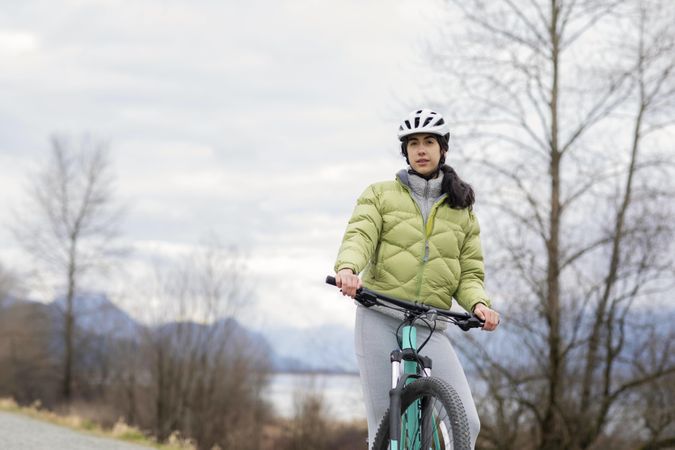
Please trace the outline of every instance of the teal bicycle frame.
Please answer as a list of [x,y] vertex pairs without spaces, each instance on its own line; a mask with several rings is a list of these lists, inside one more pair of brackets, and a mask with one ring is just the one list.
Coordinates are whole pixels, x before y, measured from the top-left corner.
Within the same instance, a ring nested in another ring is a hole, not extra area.
[[[421,376],[431,376],[431,362],[430,358],[417,356],[417,335],[415,326],[411,323],[407,323],[402,327],[401,350],[396,350],[391,353],[392,370],[391,411],[400,410],[400,396],[402,388]],[[421,450],[421,434],[425,432],[432,432],[435,448],[440,448],[439,431],[435,425],[435,420],[430,421],[432,430],[422,430],[422,406],[419,400],[415,400],[401,416],[390,414],[391,428],[390,450]],[[401,374],[401,362],[404,366]]]
[[[462,448],[469,448],[468,423],[453,422],[449,427],[446,421],[447,415],[442,421],[435,409],[433,400],[434,396],[428,397],[422,396],[413,400],[403,413],[399,413],[402,407],[402,392],[407,385],[421,378],[430,377],[432,362],[430,358],[417,354],[427,341],[417,348],[417,330],[414,324],[419,318],[427,325],[432,333],[435,328],[429,325],[435,321],[438,315],[446,322],[453,323],[463,330],[482,327],[484,322],[475,316],[451,311],[439,311],[421,304],[408,302],[386,296],[364,288],[359,288],[354,299],[366,308],[379,305],[403,312],[405,317],[404,321],[401,325],[401,346],[390,354],[392,371],[388,422],[389,450],[430,450],[422,447],[422,442],[428,442],[436,449],[447,448],[440,445],[451,442],[451,431],[461,433]],[[334,276],[327,276],[326,283],[336,285]],[[440,381],[433,378],[429,380]]]

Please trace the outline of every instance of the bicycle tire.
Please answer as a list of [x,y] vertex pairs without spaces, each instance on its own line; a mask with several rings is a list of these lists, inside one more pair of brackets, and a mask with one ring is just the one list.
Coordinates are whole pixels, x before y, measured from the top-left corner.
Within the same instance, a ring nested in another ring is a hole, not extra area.
[[[433,418],[444,425],[439,426],[446,431],[442,433],[442,442],[435,442],[428,436],[419,438],[417,448],[439,450],[471,450],[471,444],[468,420],[461,400],[456,391],[447,382],[435,377],[424,377],[416,380],[405,387],[401,394],[401,410],[398,414],[403,414],[414,401],[419,400],[429,408],[433,408],[437,415]],[[389,445],[389,420],[390,412],[388,408],[381,421],[372,446],[371,450],[387,450]],[[409,450],[405,443],[401,442],[399,450]],[[427,413],[424,417],[428,420],[429,416]]]

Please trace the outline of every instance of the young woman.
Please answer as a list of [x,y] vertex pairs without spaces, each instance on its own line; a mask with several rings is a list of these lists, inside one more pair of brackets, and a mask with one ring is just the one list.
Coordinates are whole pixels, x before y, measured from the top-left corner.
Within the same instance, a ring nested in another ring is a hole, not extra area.
[[[490,308],[490,301],[484,290],[484,270],[478,223],[472,209],[474,193],[470,185],[461,180],[454,169],[444,163],[449,149],[449,129],[441,114],[427,109],[413,111],[401,124],[398,132],[402,153],[410,167],[398,172],[394,181],[376,183],[368,187],[359,199],[348,225],[335,263],[336,283],[344,295],[353,297],[361,286],[404,300],[417,301],[442,309],[450,308],[453,298],[466,310],[485,320],[484,330],[493,331],[499,323],[498,314]],[[396,330],[401,318],[385,309],[359,307],[356,312],[355,345],[364,395],[368,423],[369,443],[373,441],[379,422],[389,405],[390,373],[389,352],[397,346]],[[479,420],[466,377],[449,339],[439,322],[423,352],[433,359],[433,374],[448,381],[461,397],[468,417],[474,447],[480,426]],[[424,340],[429,334],[429,330],[419,326],[418,339]]]

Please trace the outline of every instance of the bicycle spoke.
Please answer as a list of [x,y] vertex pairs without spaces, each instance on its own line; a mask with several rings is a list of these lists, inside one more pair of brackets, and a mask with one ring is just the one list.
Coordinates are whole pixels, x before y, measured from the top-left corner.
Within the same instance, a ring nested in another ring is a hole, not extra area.
[[425,397],[424,405],[422,411],[422,428],[423,438],[421,448],[426,450],[430,449],[435,450],[452,449],[452,441],[449,421],[450,419],[447,411],[444,407],[441,402],[434,398]]

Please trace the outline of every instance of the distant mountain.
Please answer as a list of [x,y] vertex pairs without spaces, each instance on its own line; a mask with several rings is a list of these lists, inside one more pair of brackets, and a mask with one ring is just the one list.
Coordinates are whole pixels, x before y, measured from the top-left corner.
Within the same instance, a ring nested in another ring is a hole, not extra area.
[[[227,343],[227,349],[239,349],[243,347],[254,356],[266,356],[269,360],[273,371],[284,372],[328,371],[333,372],[353,372],[357,370],[353,347],[353,329],[338,325],[323,325],[309,328],[278,327],[258,331],[250,329],[233,318],[224,318],[212,324],[201,324],[193,322],[168,322],[152,327],[141,324],[115,304],[104,293],[81,293],[75,298],[74,305],[77,327],[85,333],[88,347],[97,348],[99,354],[106,352],[117,338],[137,342],[144,333],[171,336],[176,336],[179,331],[185,336],[189,334],[197,339],[212,339],[212,342]],[[65,308],[65,297],[59,297],[47,304],[11,297],[0,303],[0,310],[32,305],[30,309],[40,308],[53,324],[54,340],[54,350],[59,354],[62,350],[61,333]]]
[[222,348],[212,348],[212,350],[222,350],[226,356],[232,352],[239,352],[243,350],[252,360],[257,361],[267,360],[274,361],[275,357],[274,351],[267,340],[261,335],[248,329],[232,318],[225,318],[210,324],[201,324],[193,322],[169,322],[150,328],[149,332],[158,337],[164,337],[174,343],[176,349],[183,352],[186,348],[209,348],[209,346],[221,346]]
[[353,329],[339,325],[321,325],[309,328],[275,327],[259,331],[273,346],[277,357],[275,364],[279,371],[305,371],[309,370],[347,372],[357,372],[357,367],[353,344]]
[[50,336],[49,339],[53,340],[52,335],[56,335],[57,330],[54,324],[58,322],[59,316],[49,304],[33,301],[13,298],[12,301],[0,305],[0,328],[10,335],[21,334],[26,332],[36,335],[35,330],[39,330],[41,336]]
[[10,307],[18,302],[21,302],[22,300],[18,298],[11,294],[7,294],[4,296],[0,297],[0,310]]
[[[77,295],[74,299],[73,304],[76,321],[76,325],[83,330],[93,334],[102,335],[113,338],[134,340],[138,338],[140,331],[144,327],[116,305],[103,293],[83,293]],[[65,311],[66,303],[65,297],[58,297],[51,304],[61,315]]]

